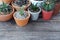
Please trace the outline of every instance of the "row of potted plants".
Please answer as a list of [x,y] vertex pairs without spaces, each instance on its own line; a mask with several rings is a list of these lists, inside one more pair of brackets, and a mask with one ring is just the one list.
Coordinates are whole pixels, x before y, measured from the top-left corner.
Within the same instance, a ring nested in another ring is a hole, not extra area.
[[[32,3],[30,2],[30,0],[13,0],[9,2],[8,0],[8,3],[6,1],[0,0],[1,4],[0,4],[0,21],[7,21],[10,20],[13,16],[16,22],[16,23],[18,26],[25,26],[28,23],[29,19],[31,17],[32,20],[34,20],[34,21],[37,20],[40,15],[39,15],[42,12],[42,15],[44,20],[49,20],[52,16],[54,11],[54,7],[55,7],[55,2],[51,0],[45,0],[44,2],[42,2],[41,7],[39,7],[37,6],[37,3],[35,5]],[[11,5],[10,5],[11,2]],[[12,5],[12,6],[11,5]]]
[[[53,15],[59,14],[58,13],[60,9],[60,0],[53,0],[51,1],[55,1],[55,3],[54,14]],[[40,3],[44,1],[47,1],[45,0],[31,0],[32,3],[36,2],[34,3]],[[38,6],[40,6],[39,4]]]

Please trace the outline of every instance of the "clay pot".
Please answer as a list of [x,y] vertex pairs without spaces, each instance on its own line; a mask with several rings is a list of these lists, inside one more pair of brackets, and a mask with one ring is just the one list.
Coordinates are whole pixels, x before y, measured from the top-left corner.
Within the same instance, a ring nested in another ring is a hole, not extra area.
[[52,15],[57,15],[59,13],[60,7],[60,3],[56,3],[54,11],[54,14]]
[[[12,5],[16,10],[20,10],[21,7],[17,5],[13,4],[13,3],[12,1]],[[26,5],[24,5],[24,8],[25,10],[30,6],[31,2],[29,1],[30,2]]]
[[9,4],[14,0],[0,0],[0,2],[4,1],[2,2]]
[[[6,15],[0,15],[0,21],[6,21],[10,20],[13,16],[14,10],[14,8],[12,8],[13,10],[12,12]],[[4,14],[3,11],[2,13]]]
[[30,15],[27,11],[26,13],[29,15],[27,17],[23,19],[19,19],[15,17],[15,13],[16,14],[15,12],[13,16],[15,20],[17,25],[21,27],[27,25],[28,21],[29,21]]
[[48,11],[42,10],[43,20],[50,20],[52,16],[53,12],[54,11]]

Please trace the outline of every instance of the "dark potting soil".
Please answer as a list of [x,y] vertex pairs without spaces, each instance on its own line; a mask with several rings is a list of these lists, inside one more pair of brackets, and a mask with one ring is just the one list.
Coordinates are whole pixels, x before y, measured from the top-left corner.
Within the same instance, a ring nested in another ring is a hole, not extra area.
[[20,6],[27,4],[28,4],[28,0],[17,0],[15,1],[14,2],[14,3]]

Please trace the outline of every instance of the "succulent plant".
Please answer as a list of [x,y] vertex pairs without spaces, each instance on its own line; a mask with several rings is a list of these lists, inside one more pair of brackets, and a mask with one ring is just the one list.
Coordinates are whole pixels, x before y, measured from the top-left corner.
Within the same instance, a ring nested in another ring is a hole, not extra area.
[[12,11],[12,7],[9,5],[3,2],[4,3],[0,5],[0,13],[3,12],[5,14],[10,13]]
[[20,10],[20,14],[21,16],[24,15],[24,10],[21,6]]
[[40,10],[39,7],[38,8],[36,3],[35,5],[31,3],[30,7],[29,8],[32,12],[36,12]]
[[47,11],[49,11],[53,10],[53,9],[55,5],[55,3],[54,2],[50,0],[46,0],[46,1],[42,3],[42,8]]
[[22,6],[19,11],[19,14],[21,15],[18,15],[24,18],[28,17],[27,16],[27,14],[24,10],[24,6]]

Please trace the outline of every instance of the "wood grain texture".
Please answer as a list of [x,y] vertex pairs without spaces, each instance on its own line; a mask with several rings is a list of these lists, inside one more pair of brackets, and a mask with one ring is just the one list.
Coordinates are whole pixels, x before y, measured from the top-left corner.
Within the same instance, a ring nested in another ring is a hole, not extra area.
[[58,15],[53,17],[51,20],[47,21],[42,21],[40,18],[39,20],[34,22],[32,21],[31,21],[24,27],[18,27],[15,22],[14,20],[10,20],[6,22],[0,22],[0,40],[60,40],[60,14],[58,14]]

